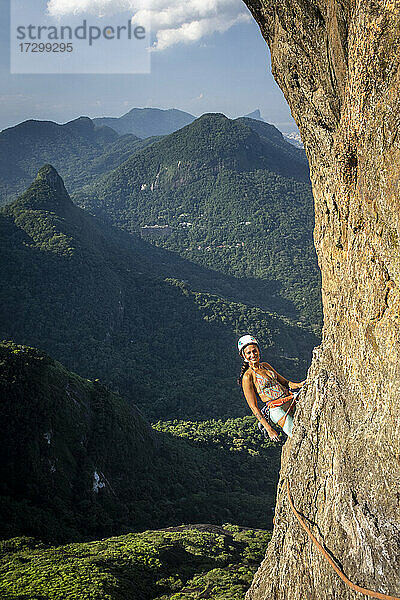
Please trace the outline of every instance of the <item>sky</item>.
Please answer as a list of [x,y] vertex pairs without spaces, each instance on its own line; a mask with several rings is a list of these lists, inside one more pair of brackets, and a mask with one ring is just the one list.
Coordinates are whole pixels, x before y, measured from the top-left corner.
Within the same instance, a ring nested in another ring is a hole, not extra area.
[[0,0],[1,17],[0,28],[0,130],[28,119],[50,120],[62,123],[80,116],[119,116],[136,107],[176,108],[198,116],[206,112],[221,112],[232,119],[259,108],[265,121],[275,124],[283,133],[298,132],[285,98],[271,75],[269,50],[260,33],[258,26],[241,0],[96,0],[29,0],[30,4],[47,2],[47,10],[52,18],[88,18],[92,15],[106,19],[128,13],[133,15],[132,24],[145,24],[152,31],[149,45],[150,73],[137,74],[10,74],[10,3],[17,0]]

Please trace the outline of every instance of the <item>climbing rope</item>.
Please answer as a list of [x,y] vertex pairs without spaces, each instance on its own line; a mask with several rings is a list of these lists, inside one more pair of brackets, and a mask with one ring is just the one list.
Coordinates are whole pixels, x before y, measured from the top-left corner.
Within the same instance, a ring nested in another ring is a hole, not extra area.
[[370,597],[382,600],[400,600],[400,598],[383,594],[381,593],[366,589],[354,584],[349,580],[335,563],[315,537],[295,508],[291,497],[289,485],[289,481],[287,479],[287,495],[292,511],[302,527],[335,571],[338,575],[349,587],[355,591]]

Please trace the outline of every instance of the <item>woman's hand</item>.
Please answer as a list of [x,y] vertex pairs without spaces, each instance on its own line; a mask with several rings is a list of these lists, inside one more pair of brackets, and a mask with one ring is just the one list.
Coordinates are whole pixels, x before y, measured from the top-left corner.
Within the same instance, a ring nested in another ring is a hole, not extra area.
[[306,380],[301,381],[303,382],[298,383],[289,381],[289,388],[294,390],[299,389],[306,383]]
[[272,441],[277,442],[281,441],[280,440],[278,433],[272,428],[268,428],[270,429],[267,429],[268,434],[271,440]]

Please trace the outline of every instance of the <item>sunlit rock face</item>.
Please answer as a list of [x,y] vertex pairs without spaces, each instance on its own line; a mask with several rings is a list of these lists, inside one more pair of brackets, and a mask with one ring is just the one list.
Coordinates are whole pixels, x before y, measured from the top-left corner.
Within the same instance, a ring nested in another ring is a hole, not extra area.
[[400,153],[400,0],[246,0],[271,50],[273,73],[285,95],[300,130],[310,164],[316,211],[315,242],[321,269],[325,325],[322,346],[316,350],[309,374],[309,389],[296,415],[294,436],[284,448],[273,538],[265,559],[247,595],[247,600],[314,600],[354,599],[357,595],[340,580],[298,524],[287,502],[285,482],[289,481],[294,503],[318,538],[333,555],[351,581],[371,590],[400,597],[400,471],[399,467],[400,351],[400,201],[399,197]]

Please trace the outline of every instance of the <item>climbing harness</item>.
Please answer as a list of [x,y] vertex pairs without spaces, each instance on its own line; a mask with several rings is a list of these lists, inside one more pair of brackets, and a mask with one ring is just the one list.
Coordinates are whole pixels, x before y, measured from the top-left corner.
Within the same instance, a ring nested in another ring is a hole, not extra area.
[[[296,404],[297,399],[302,390],[304,390],[307,384],[304,384],[301,388],[289,392],[291,394],[285,397],[285,402],[292,399],[291,403],[285,414],[275,423],[271,418],[269,410],[272,407],[270,403],[266,404],[260,411],[266,419],[269,424],[273,427],[277,425],[282,429],[284,428],[287,418],[294,409]],[[258,422],[257,425],[259,429],[263,434],[265,438],[269,438],[268,434],[262,423]]]
[[301,526],[306,532],[310,538],[332,567],[337,574],[344,582],[348,586],[355,591],[370,597],[382,600],[400,600],[400,598],[384,594],[363,588],[353,583],[348,579],[322,546],[315,537],[295,508],[291,497],[289,485],[289,481],[287,479],[286,486],[287,495],[290,506],[296,518],[299,522]]
[[290,412],[294,407],[296,402],[296,397],[295,399],[294,395],[291,403],[288,409],[284,415],[277,421],[277,425],[283,429],[284,426],[286,422],[286,420]]

